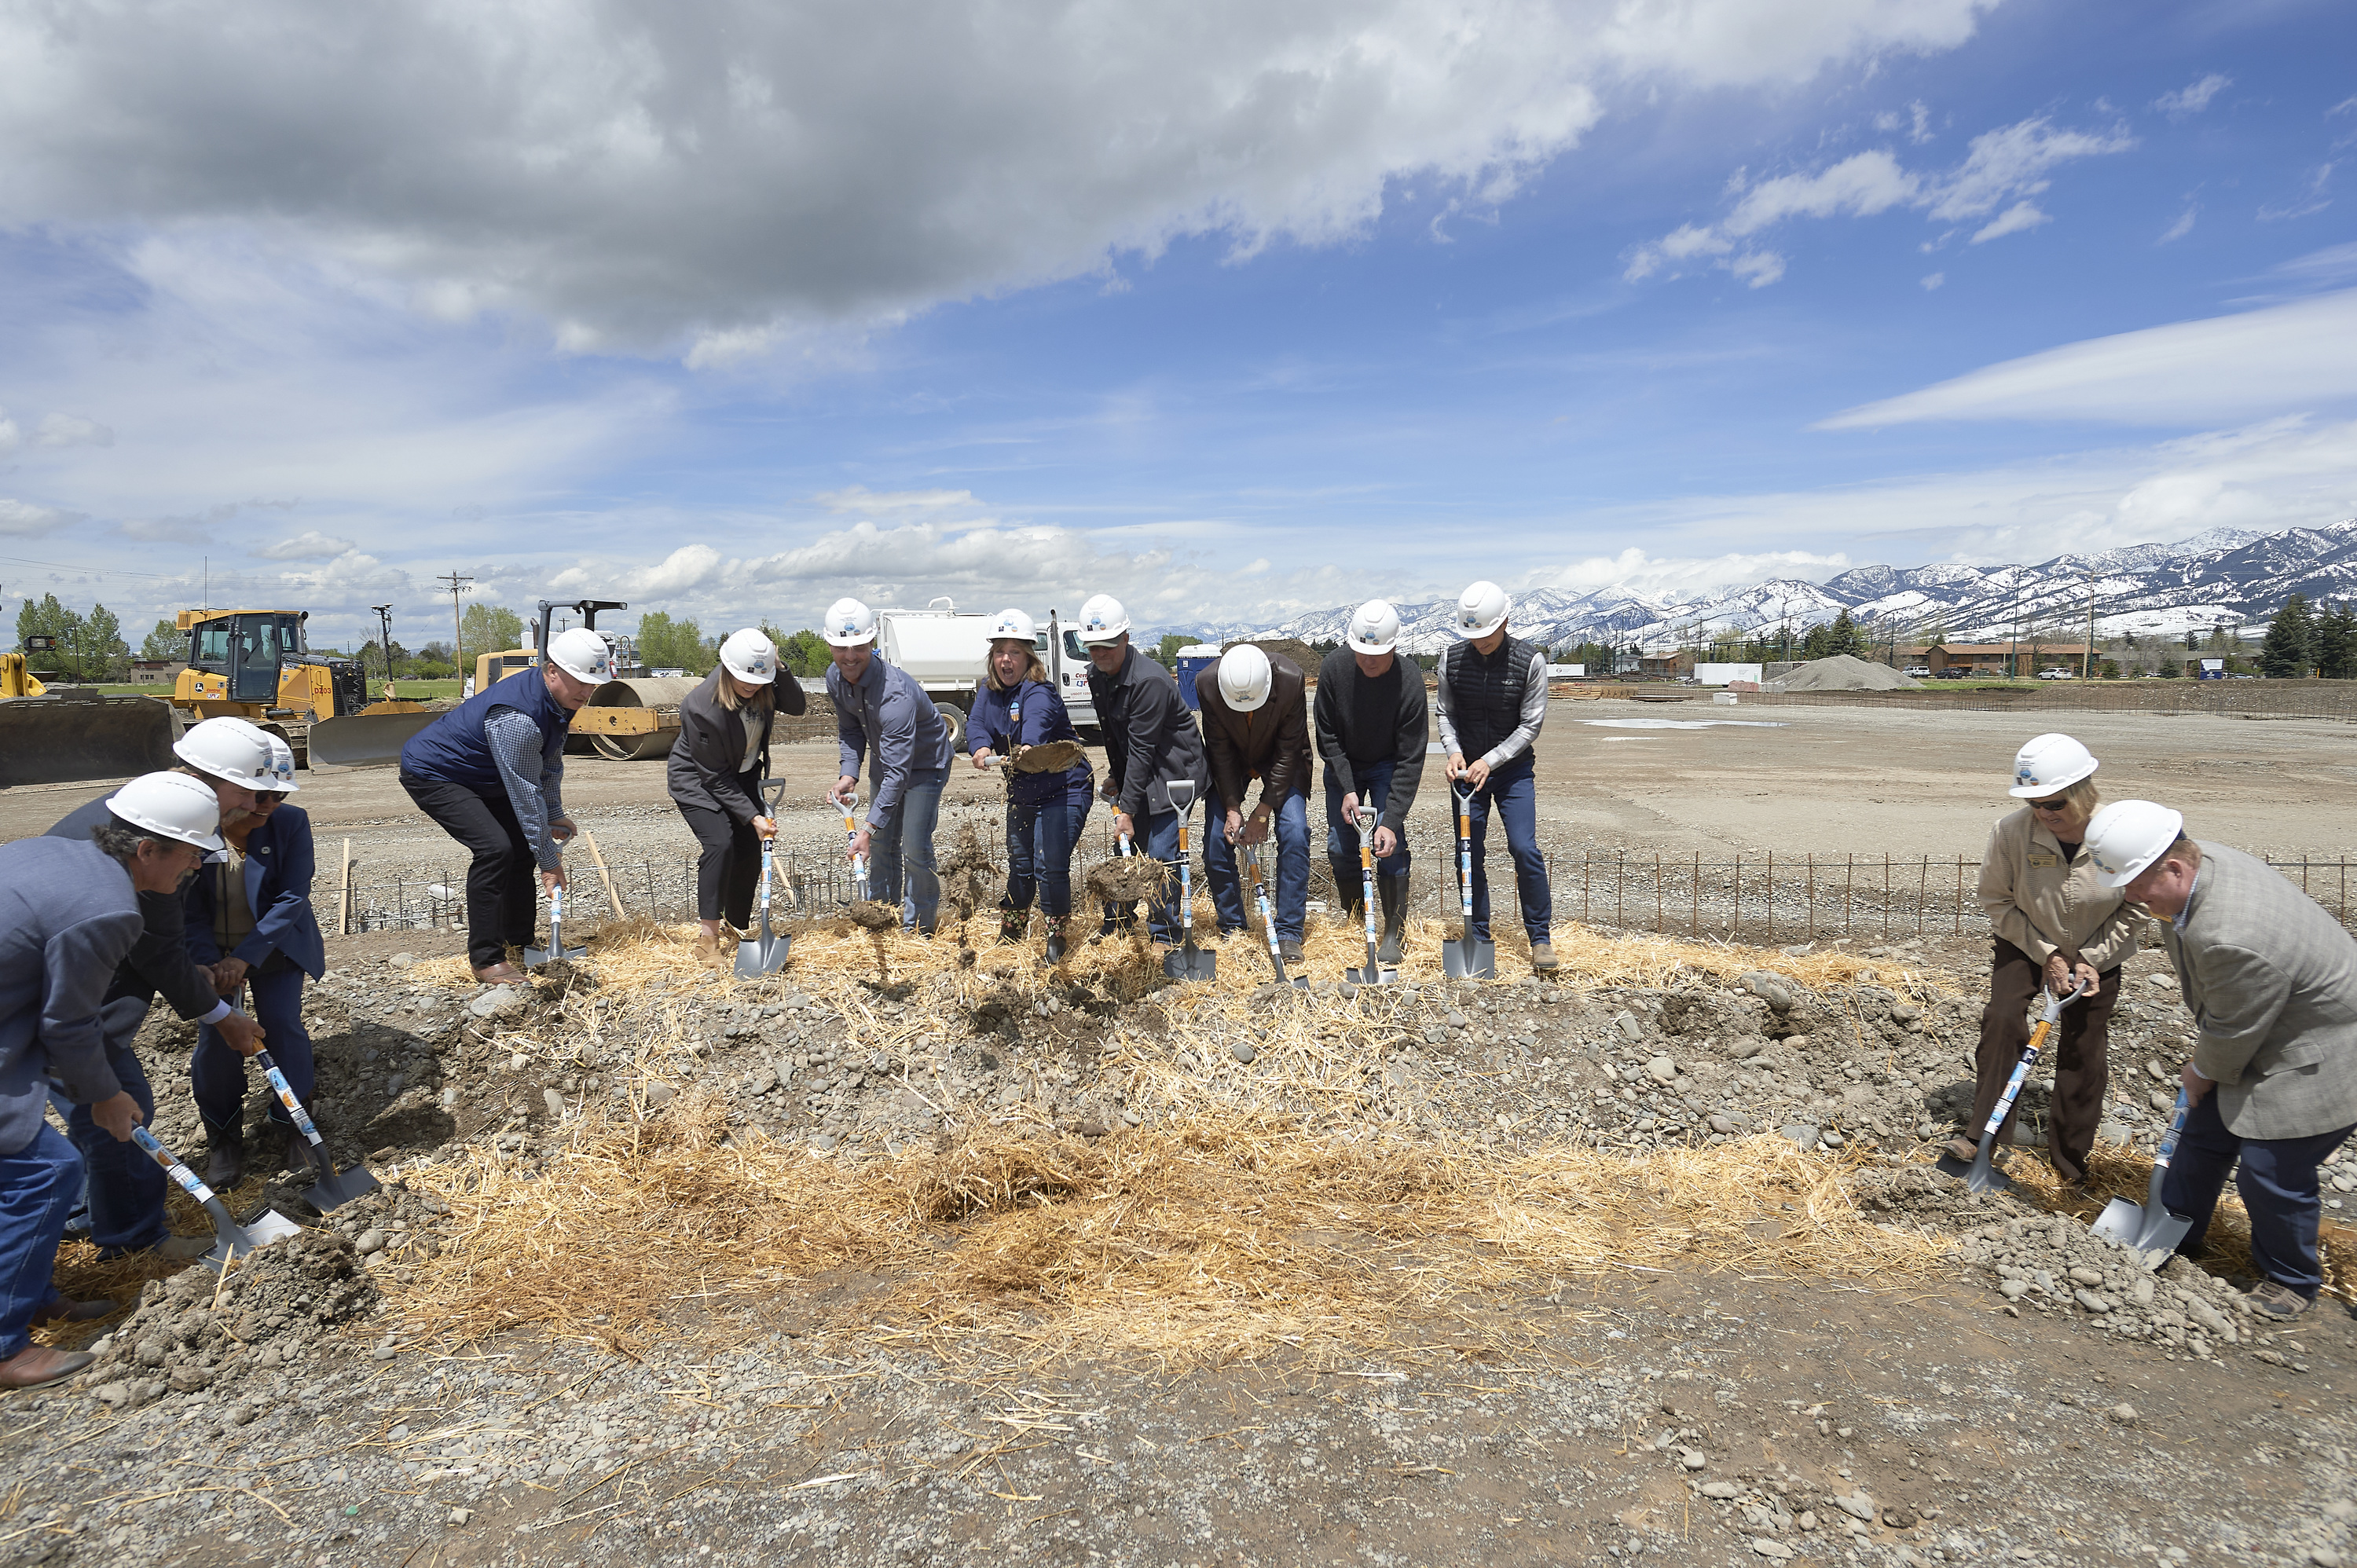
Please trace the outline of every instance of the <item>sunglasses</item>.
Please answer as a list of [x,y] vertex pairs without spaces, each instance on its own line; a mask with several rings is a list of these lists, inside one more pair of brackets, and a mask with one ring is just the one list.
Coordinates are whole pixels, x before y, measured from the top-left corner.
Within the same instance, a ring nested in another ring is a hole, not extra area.
[[2060,812],[2067,811],[2071,805],[2067,798],[2056,798],[2049,800],[2029,801],[2031,808],[2036,811],[2050,812]]

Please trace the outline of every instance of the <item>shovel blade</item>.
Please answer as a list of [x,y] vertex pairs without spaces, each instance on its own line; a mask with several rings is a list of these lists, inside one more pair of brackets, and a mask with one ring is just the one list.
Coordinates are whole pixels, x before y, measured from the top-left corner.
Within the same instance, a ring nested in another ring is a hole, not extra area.
[[1378,966],[1370,966],[1365,968],[1355,968],[1345,971],[1345,978],[1351,983],[1361,985],[1382,985],[1396,983],[1397,971],[1394,969],[1383,969]]
[[1494,943],[1477,939],[1469,938],[1442,943],[1442,955],[1445,973],[1451,978],[1494,978],[1496,973]]
[[777,972],[784,966],[790,955],[791,937],[783,934],[771,933],[740,941],[735,962],[735,974],[740,978],[755,978]]
[[559,959],[569,961],[586,956],[587,947],[573,946],[554,948],[526,948],[522,952],[527,966],[541,966]]
[[301,1227],[274,1209],[265,1210],[242,1226],[217,1217],[214,1221],[217,1240],[216,1247],[204,1256],[203,1262],[218,1272],[230,1261],[246,1256],[254,1250],[299,1232]]
[[1975,1194],[1992,1191],[2011,1191],[2014,1186],[2011,1179],[1993,1165],[1990,1141],[1985,1141],[1970,1163],[1960,1160],[1951,1153],[1942,1155],[1936,1163],[1936,1168],[1943,1174],[1964,1181],[1968,1189]]
[[339,1172],[322,1155],[317,1167],[317,1174],[306,1197],[312,1206],[325,1212],[331,1211],[379,1189],[381,1182],[363,1164]]
[[2124,1197],[2113,1197],[2093,1222],[2091,1229],[2094,1236],[2115,1241],[2124,1246],[2134,1247],[2145,1226],[2145,1212],[2142,1205]]
[[2147,1218],[2144,1228],[2130,1245],[2142,1255],[2143,1266],[2148,1270],[2157,1270],[2185,1239],[2191,1230],[2192,1219],[2172,1214],[2164,1209]]
[[1163,969],[1167,977],[1183,981],[1208,981],[1215,978],[1217,973],[1217,954],[1198,949],[1189,940],[1179,949],[1164,955]]

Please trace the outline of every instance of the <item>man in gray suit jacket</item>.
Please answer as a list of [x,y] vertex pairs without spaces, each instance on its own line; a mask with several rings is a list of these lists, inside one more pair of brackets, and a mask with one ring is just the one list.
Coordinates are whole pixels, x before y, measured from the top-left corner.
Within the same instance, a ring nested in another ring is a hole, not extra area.
[[2195,1222],[2179,1251],[2197,1254],[2229,1168],[2240,1158],[2237,1187],[2250,1215],[2253,1258],[2263,1278],[2251,1292],[2250,1305],[2270,1316],[2288,1319],[2306,1310],[2320,1290],[2319,1165],[2357,1128],[2357,941],[2315,902],[2264,862],[2232,848],[2186,838],[2179,813],[2145,801],[2120,801],[2100,811],[2089,826],[2087,846],[2104,880],[2169,923],[2163,936],[2200,1034],[2181,1079],[2193,1103],[2161,1197],[2165,1208]]

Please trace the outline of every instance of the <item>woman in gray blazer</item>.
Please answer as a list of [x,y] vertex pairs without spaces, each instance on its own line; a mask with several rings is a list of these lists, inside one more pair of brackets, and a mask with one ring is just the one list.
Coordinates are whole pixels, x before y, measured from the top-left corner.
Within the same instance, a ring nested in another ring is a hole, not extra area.
[[719,665],[681,704],[682,728],[669,758],[666,780],[673,798],[701,846],[697,875],[699,960],[716,969],[733,964],[737,938],[724,924],[741,931],[749,924],[761,840],[777,831],[760,801],[759,782],[768,773],[768,747],[776,713],[802,715],[807,709],[807,697],[792,674],[782,671],[774,644],[759,629],[746,628],[732,634],[721,646]]

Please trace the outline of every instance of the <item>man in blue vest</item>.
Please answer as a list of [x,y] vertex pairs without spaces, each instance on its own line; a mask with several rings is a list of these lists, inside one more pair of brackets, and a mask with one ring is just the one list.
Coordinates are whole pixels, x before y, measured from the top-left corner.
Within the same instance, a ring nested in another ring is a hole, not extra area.
[[399,779],[414,802],[472,854],[466,885],[469,960],[478,980],[490,983],[524,979],[506,959],[506,949],[532,945],[537,913],[533,871],[551,891],[565,886],[561,846],[576,832],[560,799],[565,739],[573,715],[614,672],[610,652],[602,636],[579,627],[553,637],[542,664],[497,681],[412,736],[403,749]]
[[929,695],[912,676],[877,655],[877,614],[857,599],[843,598],[828,607],[821,633],[834,650],[825,687],[837,713],[841,771],[831,798],[846,806],[853,798],[864,761],[870,763],[871,796],[868,812],[850,845],[852,856],[868,855],[871,897],[901,906],[903,926],[930,937],[935,925],[941,894],[932,840],[954,750],[947,725]]
[[1455,627],[1462,639],[1442,656],[1436,705],[1452,789],[1469,789],[1474,926],[1478,938],[1491,938],[1490,902],[1485,861],[1487,822],[1493,804],[1505,828],[1534,971],[1544,975],[1558,967],[1551,942],[1551,896],[1544,856],[1537,843],[1534,745],[1544,720],[1547,694],[1544,650],[1508,635],[1510,602],[1503,589],[1484,580],[1469,586],[1458,601]]

